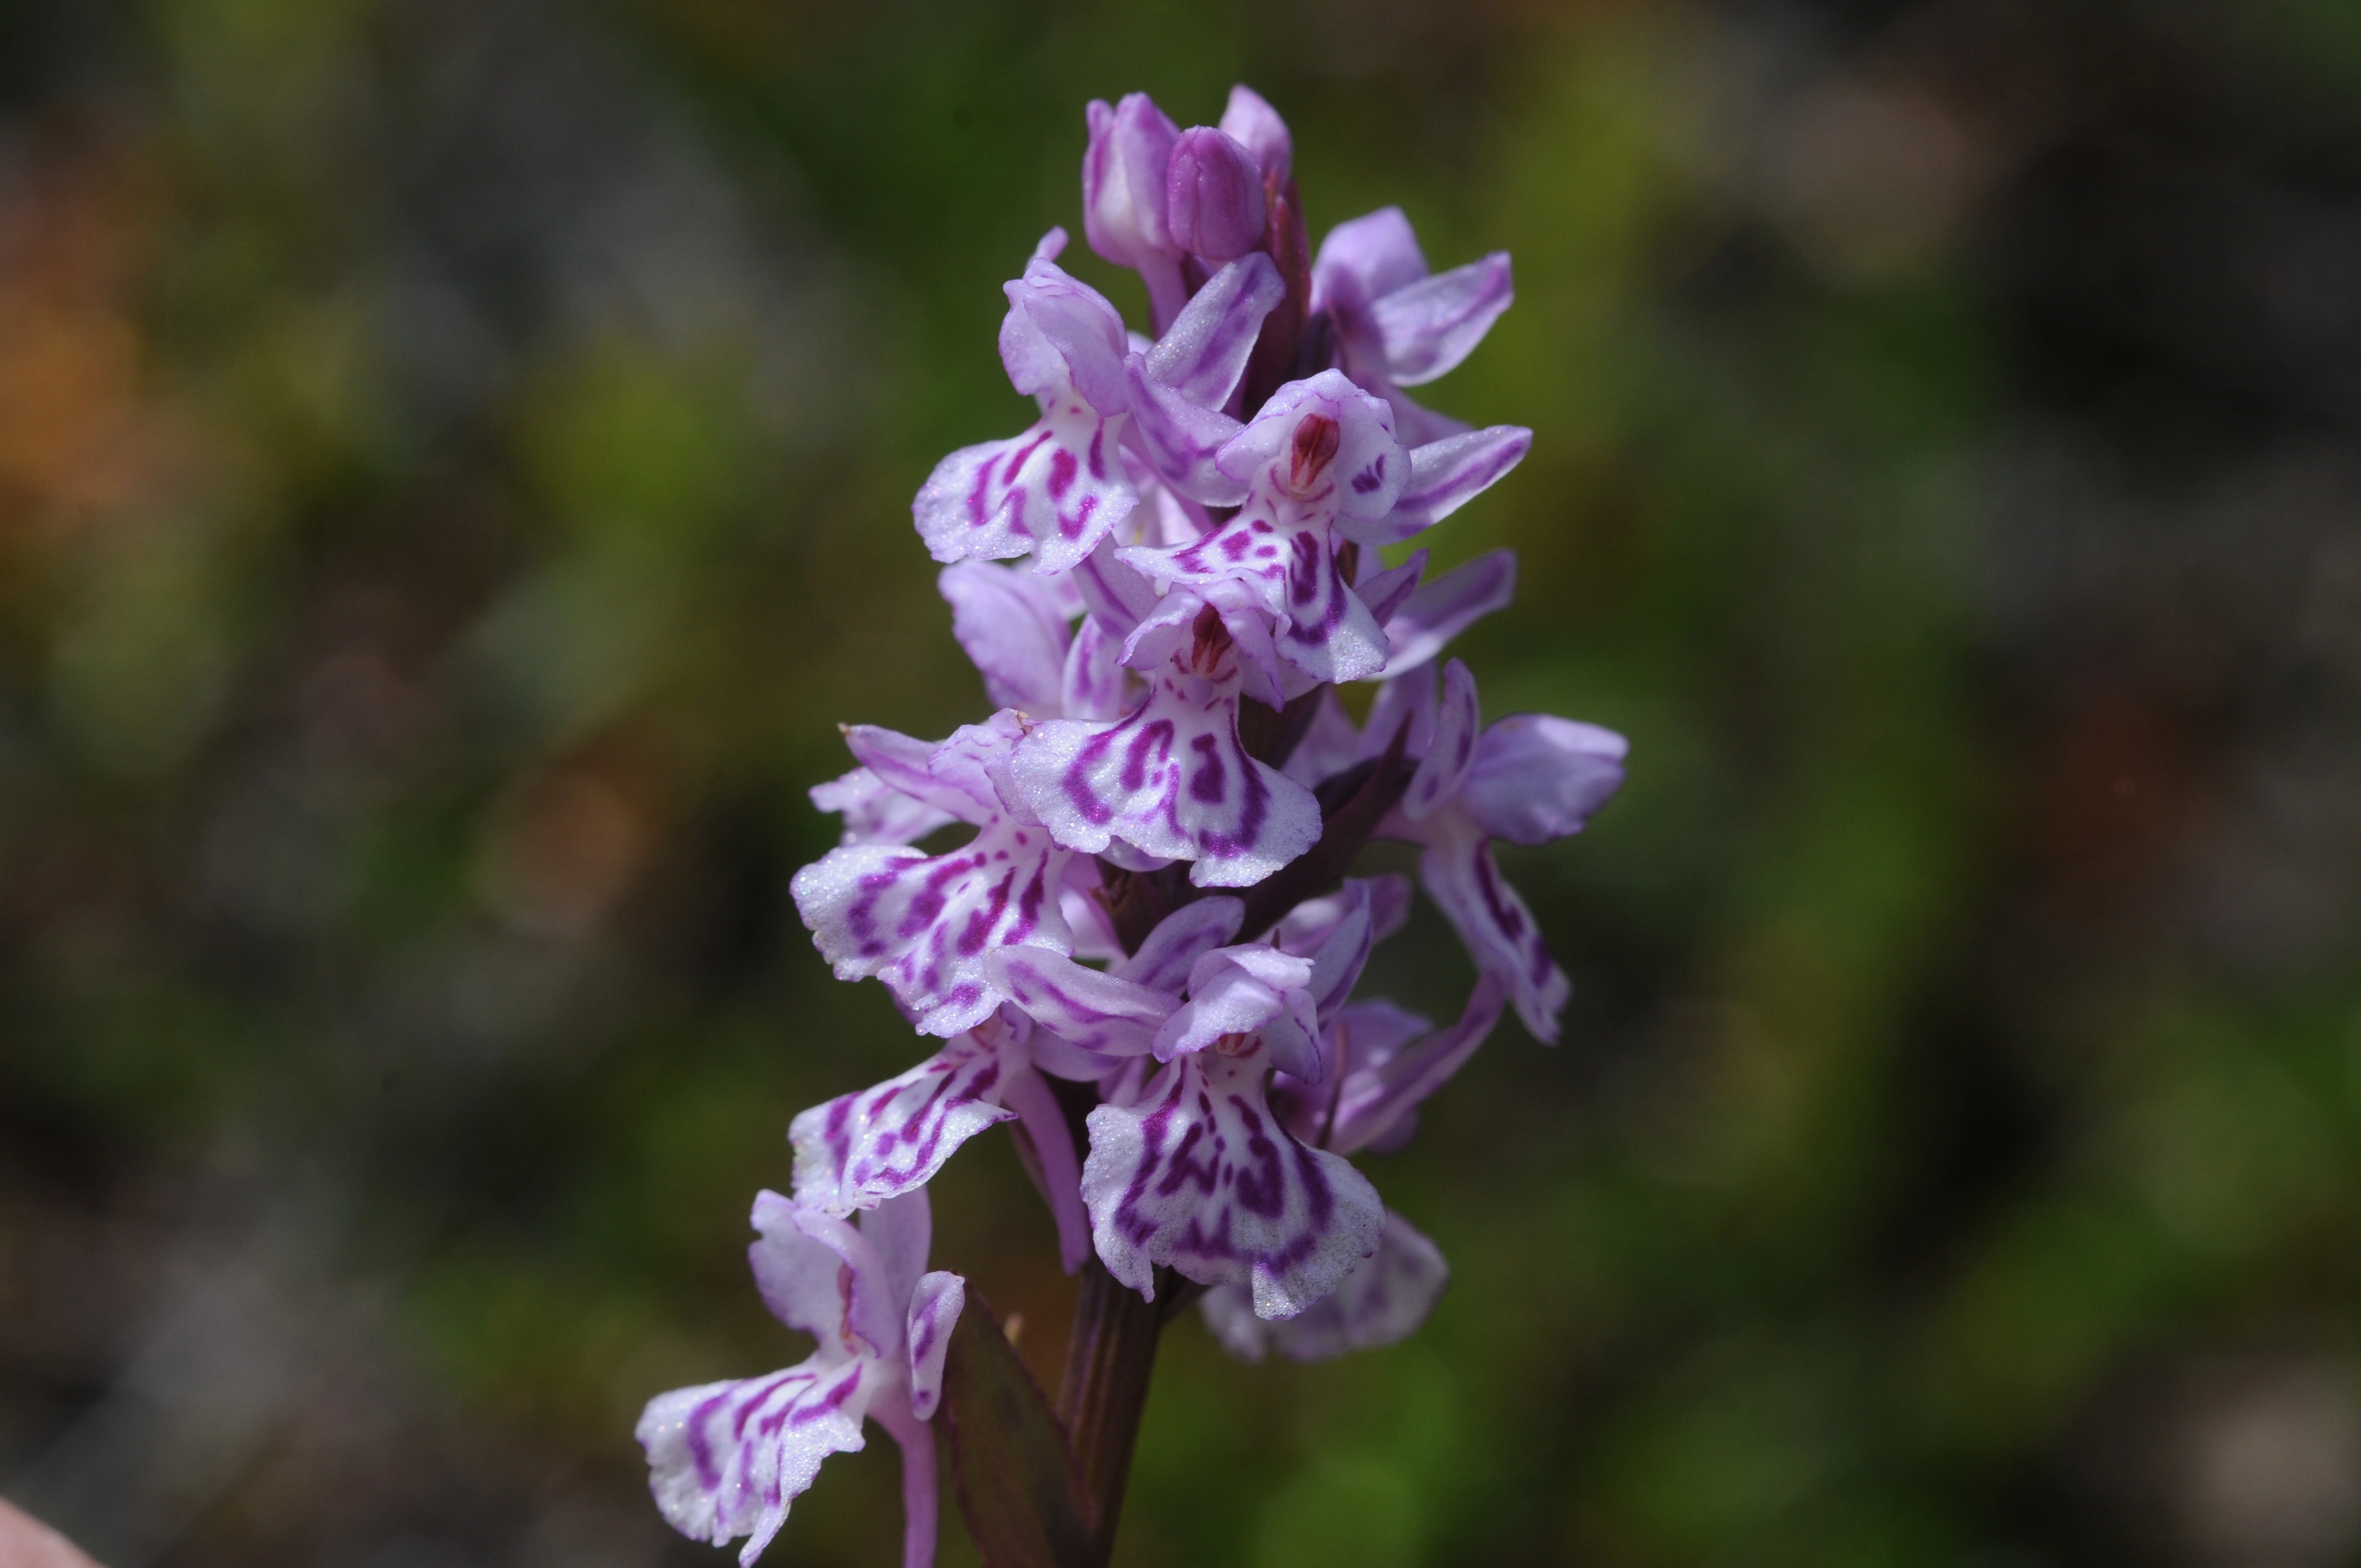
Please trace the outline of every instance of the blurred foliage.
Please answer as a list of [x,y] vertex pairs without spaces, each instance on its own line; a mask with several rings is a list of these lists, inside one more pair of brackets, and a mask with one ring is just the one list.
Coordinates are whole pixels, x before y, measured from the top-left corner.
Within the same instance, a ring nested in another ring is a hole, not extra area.
[[[133,1564],[719,1562],[655,1522],[628,1432],[650,1393],[801,1355],[756,1302],[741,1257],[752,1192],[786,1182],[793,1112],[899,1069],[917,1049],[877,988],[835,986],[796,927],[785,879],[832,840],[802,790],[842,770],[839,720],[936,735],[983,712],[906,509],[936,456],[1020,422],[994,350],[1002,281],[1051,224],[1077,228],[1082,102],[1143,88],[1191,124],[1246,79],[1289,115],[1312,227],[1400,202],[1438,266],[1510,248],[1519,302],[1433,403],[1538,433],[1521,470],[1439,532],[1438,565],[1513,544],[1520,602],[1464,640],[1491,711],[1566,712],[1632,737],[1629,790],[1582,840],[1507,857],[1578,987],[1563,1048],[1503,1029],[1374,1179],[1454,1262],[1436,1320],[1405,1346],[1319,1367],[1234,1365],[1190,1322],[1168,1335],[1119,1552],[1131,1563],[2340,1562],[2361,1541],[2361,560],[2351,533],[2361,487],[2361,34],[2339,4],[1653,4],[815,5],[799,0],[129,0],[0,10],[0,1486]],[[987,1138],[937,1184],[938,1258],[1025,1322],[1024,1353],[1054,1376],[1069,1288],[1011,1151]],[[833,1462],[774,1551],[782,1562],[883,1561],[895,1537],[890,1444]],[[1469,978],[1447,930],[1423,913],[1379,968],[1406,1002],[1450,1014]],[[1083,253],[1072,264],[1137,317],[1138,285]]]

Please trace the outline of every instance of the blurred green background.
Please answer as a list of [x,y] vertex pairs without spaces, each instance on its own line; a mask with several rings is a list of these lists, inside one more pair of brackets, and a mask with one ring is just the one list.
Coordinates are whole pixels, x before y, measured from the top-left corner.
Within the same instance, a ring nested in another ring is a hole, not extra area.
[[[1399,202],[1439,267],[1511,249],[1519,302],[1433,405],[1537,431],[1532,458],[1434,537],[1440,563],[1514,544],[1521,600],[1463,641],[1492,714],[1543,707],[1629,733],[1631,785],[1584,838],[1507,857],[1577,988],[1561,1047],[1506,1025],[1374,1179],[1455,1266],[1437,1317],[1407,1345],[1316,1367],[1230,1364],[1192,1319],[1168,1333],[1118,1553],[1127,1564],[2334,1564],[2361,1541],[2361,15],[2339,0],[1279,1],[1250,5],[771,0],[14,0],[0,6],[0,1491],[80,1536],[112,1566],[719,1563],[655,1519],[630,1428],[652,1392],[798,1359],[743,1270],[751,1196],[788,1183],[787,1119],[920,1053],[878,988],[831,983],[785,894],[833,833],[802,790],[842,770],[839,720],[936,735],[983,713],[906,509],[939,454],[1023,423],[994,351],[1001,285],[1050,224],[1076,228],[1083,101],[1147,88],[1185,126],[1247,80],[1290,117],[1312,229]],[[990,1137],[937,1183],[938,1248],[1057,1365],[1069,1288],[1006,1141]],[[786,1564],[893,1561],[897,1469],[884,1442],[830,1464],[770,1555]],[[1426,914],[1378,966],[1405,1002],[1455,1013],[1469,970]],[[1083,254],[1073,265],[1137,316],[1137,285]]]

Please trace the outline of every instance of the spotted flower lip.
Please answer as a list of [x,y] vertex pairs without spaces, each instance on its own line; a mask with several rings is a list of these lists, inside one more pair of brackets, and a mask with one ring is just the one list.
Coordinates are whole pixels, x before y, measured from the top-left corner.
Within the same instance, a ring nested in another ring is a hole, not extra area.
[[924,1193],[915,1193],[873,1211],[860,1227],[765,1190],[755,1201],[750,1261],[765,1304],[783,1322],[814,1335],[818,1346],[805,1362],[765,1376],[676,1389],[650,1400],[638,1427],[659,1509],[681,1533],[719,1546],[746,1535],[739,1563],[749,1568],[768,1546],[828,1454],[862,1449],[863,1419],[874,1420],[897,1440],[905,1461],[906,1564],[931,1563],[936,1533],[934,1444],[927,1424],[939,1400],[950,1332],[964,1305],[965,1285],[960,1275],[925,1269],[932,1228]]
[[966,727],[939,747],[873,727],[855,727],[846,736],[857,756],[891,788],[979,829],[968,843],[939,856],[883,842],[843,846],[797,873],[790,885],[798,911],[839,979],[877,977],[915,1017],[920,1032],[947,1037],[974,1028],[1005,1000],[990,983],[983,960],[994,948],[1022,943],[1071,953],[1073,937],[1061,911],[1060,886],[1071,855],[1034,817],[1006,806],[996,781],[1024,733],[1021,721],[1005,710],[986,724]]
[[[920,536],[939,562],[1032,555],[1038,572],[1068,571],[1128,515],[1138,500],[1119,453],[1129,405],[1122,365],[1128,347],[1119,315],[1101,294],[1059,269],[1049,255],[1036,255],[1021,278],[1005,285],[1010,305],[1001,331],[1001,354],[1013,385],[1039,402],[1042,417],[1018,436],[962,448],[942,460],[918,492],[912,510]],[[1055,232],[1041,248],[1053,253],[1064,238]]]
[[1202,619],[1190,641],[1150,674],[1147,698],[1117,722],[1059,721],[1036,725],[1016,749],[1008,771],[1011,790],[1062,848],[1099,855],[1117,839],[1145,855],[1191,862],[1191,883],[1205,888],[1253,886],[1305,851],[1319,837],[1318,803],[1305,787],[1247,753],[1237,729],[1237,702],[1244,678],[1235,649],[1216,620]]
[[1295,1317],[1334,1290],[1356,1264],[1375,1252],[1384,1226],[1384,1208],[1372,1186],[1341,1157],[1300,1144],[1279,1124],[1264,1098],[1268,1068],[1258,1040],[1235,1050],[1209,1049],[1179,1057],[1126,1102],[1101,1104],[1088,1117],[1091,1147],[1081,1182],[1098,1254],[1115,1278],[1154,1299],[1154,1268],[1168,1266],[1198,1283],[1236,1285],[1248,1290],[1254,1313],[1266,1318]]
[[1211,1288],[1201,1301],[1202,1314],[1217,1339],[1238,1358],[1257,1363],[1272,1351],[1291,1361],[1323,1361],[1357,1350],[1379,1348],[1404,1341],[1428,1320],[1449,1281],[1449,1267],[1437,1246],[1400,1215],[1389,1211],[1376,1254],[1345,1277],[1335,1291],[1292,1319],[1272,1320],[1256,1315],[1249,1292],[1229,1283]]

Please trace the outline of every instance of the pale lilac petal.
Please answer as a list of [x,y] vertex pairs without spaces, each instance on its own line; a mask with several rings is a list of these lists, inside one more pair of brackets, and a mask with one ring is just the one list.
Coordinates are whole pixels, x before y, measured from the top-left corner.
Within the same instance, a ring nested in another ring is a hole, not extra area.
[[1000,333],[1000,349],[1012,383],[1019,392],[1046,401],[1077,394],[1103,419],[1122,414],[1127,404],[1121,380],[1121,366],[1128,348],[1120,315],[1102,294],[1045,259],[1035,258],[1021,278],[1004,285],[1010,305]]
[[[1312,967],[1305,985],[1322,1026],[1344,1004],[1366,965],[1376,938],[1372,883],[1359,879],[1345,879],[1338,893],[1298,905],[1275,931],[1273,939],[1285,950],[1310,956]],[[1282,1070],[1295,1070],[1279,1062]]]
[[864,1447],[861,1425],[874,1390],[872,1362],[822,1353],[796,1366],[764,1376],[674,1390],[649,1401],[635,1431],[651,1467],[651,1488],[664,1519],[684,1536],[719,1546],[742,1535],[750,1538],[739,1559],[742,1568],[753,1563],[783,1526],[794,1499],[809,1487],[827,1455]]
[[1339,532],[1370,548],[1405,542],[1434,524],[1485,490],[1517,465],[1531,447],[1532,433],[1521,427],[1493,426],[1429,442],[1410,451],[1411,473],[1390,512],[1377,520],[1340,521]]
[[817,808],[842,814],[843,828],[840,843],[906,845],[960,818],[889,787],[873,771],[862,765],[831,782],[812,787],[808,793]]
[[1167,173],[1167,227],[1174,244],[1208,262],[1219,263],[1247,255],[1261,242],[1268,225],[1262,170],[1252,149],[1217,128],[1200,126],[1183,132],[1174,146]]
[[1371,899],[1372,943],[1381,942],[1401,930],[1408,923],[1412,903],[1412,891],[1410,880],[1402,874],[1389,872],[1368,879]]
[[1114,972],[1127,981],[1176,996],[1184,989],[1191,968],[1201,957],[1232,941],[1244,919],[1244,905],[1238,898],[1207,895],[1183,906],[1161,920],[1141,943],[1137,950]]
[[1070,236],[1061,225],[1053,225],[1037,244],[1030,259],[1056,262],[1068,247]]
[[1295,1318],[1270,1322],[1255,1316],[1245,1292],[1233,1286],[1210,1290],[1200,1304],[1207,1324],[1225,1348],[1242,1359],[1257,1363],[1272,1349],[1290,1360],[1312,1362],[1402,1342],[1426,1321],[1448,1283],[1449,1268],[1437,1247],[1390,1210],[1376,1255],[1350,1273],[1333,1294]]
[[1406,215],[1397,207],[1390,206],[1337,225],[1324,237],[1312,267],[1313,310],[1332,309],[1344,301],[1372,302],[1427,277],[1428,268]]
[[1457,794],[1475,756],[1480,728],[1480,714],[1475,679],[1464,662],[1454,658],[1445,667],[1434,729],[1399,808],[1412,821],[1422,820],[1443,803]]
[[1419,825],[1421,841],[1427,846],[1421,861],[1422,878],[1429,893],[1456,929],[1479,970],[1506,982],[1521,1020],[1537,1039],[1553,1044],[1558,1036],[1557,1017],[1571,992],[1570,982],[1550,955],[1530,910],[1499,875],[1483,830],[1458,810],[1444,810]]
[[1140,694],[1119,663],[1123,641],[1094,617],[1085,617],[1075,630],[1061,669],[1056,702],[1030,710],[1038,717],[1108,720],[1116,718],[1135,705]]
[[1090,614],[1109,633],[1118,638],[1127,637],[1142,620],[1157,612],[1160,603],[1153,581],[1118,557],[1116,542],[1108,537],[1070,575]]
[[1534,846],[1577,831],[1621,786],[1628,744],[1622,736],[1600,727],[1542,714],[1521,714],[1504,718],[1486,731],[1477,747],[1473,765],[1460,793],[1460,805],[1488,837]]
[[1068,571],[1129,515],[1138,499],[1120,460],[1121,416],[1103,420],[1077,397],[1053,400],[1039,421],[1018,437],[960,449],[941,461],[914,500],[913,514],[919,533],[935,560],[1002,559],[1033,554],[1037,571]]
[[858,761],[889,787],[936,810],[970,823],[983,822],[1001,808],[988,787],[980,797],[968,787],[972,780],[937,777],[930,767],[939,744],[875,726],[841,726],[841,735]]
[[1125,954],[1107,911],[1096,894],[1102,883],[1098,863],[1093,858],[1076,856],[1070,861],[1059,892],[1060,905],[1072,938],[1072,956],[1085,959],[1120,960]]
[[1362,738],[1332,691],[1322,694],[1312,724],[1288,760],[1284,770],[1288,776],[1307,786],[1313,786],[1362,761]]
[[1513,599],[1518,571],[1514,552],[1503,549],[1488,553],[1419,586],[1389,618],[1382,617],[1389,644],[1388,674],[1400,674],[1432,660],[1461,632],[1482,617],[1506,607]]
[[1304,787],[1247,755],[1235,731],[1235,676],[1226,687],[1198,680],[1193,693],[1169,671],[1159,674],[1140,707],[1117,724],[1064,721],[1038,725],[1018,750],[1011,768],[1012,785],[1063,846],[1097,854],[1117,837],[1147,854],[1193,861],[1191,882],[1200,886],[1248,886],[1259,882],[1311,847],[1320,833],[1318,803]]
[[1050,842],[1044,828],[1003,819],[949,854],[930,857],[914,850],[880,845],[841,847],[796,874],[790,891],[818,949],[840,980],[878,977],[915,1016],[921,1032],[948,1037],[976,1026],[1004,1000],[986,977],[983,960],[997,948],[1021,945],[1066,953],[1072,946],[1057,894],[1070,852]]
[[1417,386],[1448,373],[1473,351],[1513,299],[1510,262],[1507,253],[1495,253],[1477,261],[1372,296],[1370,313],[1390,380],[1400,386]]
[[[825,1347],[832,1340],[849,1354],[890,1357],[899,1352],[903,1298],[896,1293],[875,1246],[857,1227],[818,1208],[765,1190],[757,1195],[751,1218],[759,1238],[749,1246],[750,1266],[765,1305],[784,1321],[815,1334]],[[832,1307],[825,1305],[819,1291],[823,1286],[836,1293]]]
[[1379,685],[1362,734],[1361,751],[1364,755],[1380,755],[1400,731],[1404,736],[1404,756],[1422,757],[1430,748],[1434,728],[1436,707],[1436,675],[1431,663],[1419,665]]
[[1258,252],[1243,256],[1214,272],[1144,359],[1149,379],[1203,408],[1219,409],[1228,400],[1243,375],[1258,331],[1269,312],[1285,297],[1286,287],[1270,258]]
[[858,1214],[855,1227],[876,1253],[884,1283],[883,1296],[888,1313],[901,1313],[928,1266],[931,1245],[931,1216],[929,1197],[923,1187],[915,1187]]
[[986,693],[996,707],[1019,708],[1041,717],[1059,714],[1071,634],[1049,579],[1029,572],[970,560],[946,566],[939,576],[939,591],[953,610],[953,634],[983,677]]
[[[1072,1275],[1086,1261],[1090,1252],[1089,1220],[1080,1198],[1080,1163],[1065,1113],[1038,1069],[1012,1074],[1003,1101],[1018,1114],[1019,1150],[1051,1211],[1057,1228],[1063,1269]],[[1031,1038],[1037,1044],[1052,1038],[1037,1029]]]
[[846,1259],[824,1241],[808,1235],[794,1222],[793,1201],[765,1190],[753,1204],[751,1223],[762,1238],[750,1245],[750,1264],[765,1307],[782,1322],[813,1335],[825,1347],[846,1350],[847,1296],[839,1284]]
[[1260,95],[1242,84],[1233,86],[1218,127],[1249,149],[1267,176],[1274,176],[1282,187],[1290,177],[1291,166],[1291,138],[1285,122]]
[[1207,407],[1162,384],[1149,373],[1145,356],[1134,355],[1126,364],[1126,383],[1132,401],[1131,433],[1160,478],[1178,493],[1209,506],[1235,506],[1246,499],[1247,486],[1223,474],[1215,464],[1216,454],[1238,433],[1241,424],[1214,406]]
[[1481,974],[1459,1019],[1443,1030],[1423,1034],[1413,1043],[1405,1038],[1405,1030],[1424,1031],[1426,1021],[1386,1004],[1355,1004],[1339,1022],[1344,1026],[1335,1048],[1345,1072],[1330,1112],[1325,1146],[1345,1155],[1364,1149],[1390,1150],[1405,1135],[1417,1107],[1452,1077],[1487,1039],[1503,1009],[1505,989],[1499,978]]
[[1470,432],[1472,427],[1466,422],[1427,408],[1412,400],[1408,394],[1379,377],[1363,376],[1356,367],[1356,378],[1370,385],[1373,391],[1385,399],[1393,415],[1398,438],[1411,450]]
[[919,1277],[910,1297],[906,1332],[912,1412],[922,1421],[930,1419],[939,1402],[944,1365],[952,1332],[964,1305],[965,1283],[962,1277],[947,1271],[931,1271]]
[[1160,1061],[1214,1047],[1225,1037],[1261,1034],[1270,1049],[1269,1059],[1281,1069],[1315,1078],[1319,1073],[1315,1024],[1306,990],[1313,972],[1312,961],[1262,944],[1250,944],[1217,949],[1199,957],[1190,969],[1189,1000],[1160,1026],[1150,1047]]
[[1116,1279],[1153,1299],[1153,1268],[1164,1265],[1200,1283],[1246,1286],[1257,1316],[1284,1319],[1300,1313],[1334,1290],[1356,1262],[1373,1254],[1384,1226],[1384,1207],[1371,1185],[1339,1157],[1302,1146],[1281,1129],[1263,1098],[1263,1053],[1255,1048],[1236,1058],[1206,1051],[1181,1058],[1160,1072],[1134,1104],[1101,1104],[1089,1116],[1091,1146],[1082,1182],[1099,1255]]
[[1009,948],[994,955],[988,967],[997,988],[1038,1025],[1082,1050],[1111,1056],[1131,1055],[1147,1050],[1158,1029],[1179,1004],[1173,996],[1038,948]]
[[1015,1114],[1001,1101],[1006,1069],[999,1050],[971,1032],[953,1040],[928,1060],[881,1084],[805,1111],[793,1119],[788,1135],[796,1151],[796,1199],[841,1216],[922,1188],[966,1140]]
[[1430,554],[1425,548],[1412,552],[1399,566],[1367,572],[1354,589],[1379,624],[1388,626],[1390,641],[1390,621],[1411,598],[1421,584]]

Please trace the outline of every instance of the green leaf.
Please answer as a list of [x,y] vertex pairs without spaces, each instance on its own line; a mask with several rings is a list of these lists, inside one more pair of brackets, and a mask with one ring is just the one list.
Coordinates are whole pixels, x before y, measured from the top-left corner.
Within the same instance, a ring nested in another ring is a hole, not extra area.
[[971,1288],[948,1352],[941,1411],[961,1509],[987,1568],[1098,1568],[1094,1511],[1089,1502],[1064,1430],[986,1303]]

